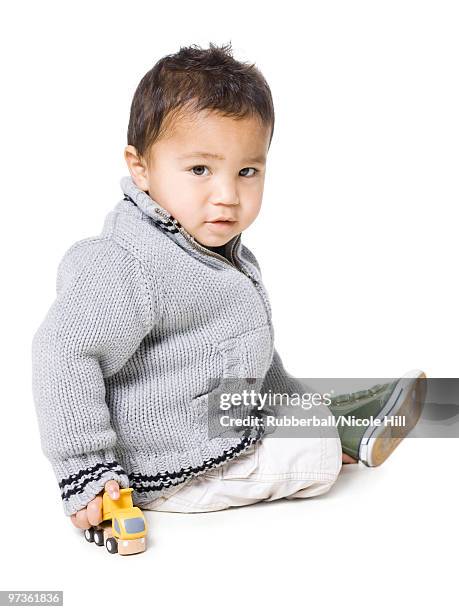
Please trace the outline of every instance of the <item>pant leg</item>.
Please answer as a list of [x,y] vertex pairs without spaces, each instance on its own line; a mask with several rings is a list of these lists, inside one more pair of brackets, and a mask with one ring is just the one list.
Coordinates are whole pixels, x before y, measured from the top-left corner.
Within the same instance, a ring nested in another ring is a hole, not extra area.
[[336,462],[335,469],[331,474],[336,474],[334,477],[313,483],[309,486],[299,489],[292,494],[284,496],[286,499],[305,498],[323,494],[327,492],[333,485],[342,468],[342,449],[339,435],[335,438],[322,438],[330,448],[326,451],[328,457],[334,457]]
[[[216,511],[239,506],[249,505],[262,501],[271,501],[283,498],[289,499],[311,497],[325,493],[332,487],[342,467],[341,454],[341,445],[339,437],[307,437],[297,438],[275,437],[273,432],[266,436],[248,451],[219,468],[209,471],[186,482],[147,505],[142,509],[186,513]],[[325,406],[318,406],[315,412],[321,416],[330,414]]]

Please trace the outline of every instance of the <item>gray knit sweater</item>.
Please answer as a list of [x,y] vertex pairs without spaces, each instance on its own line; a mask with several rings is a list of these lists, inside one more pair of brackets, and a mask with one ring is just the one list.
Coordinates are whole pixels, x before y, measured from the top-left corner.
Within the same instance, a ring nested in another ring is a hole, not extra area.
[[56,297],[32,341],[33,390],[42,446],[58,481],[66,516],[84,508],[111,478],[124,487],[133,487],[133,503],[140,506],[160,496],[162,491],[235,458],[264,436],[263,426],[243,429],[230,438],[208,436],[207,403],[213,380],[229,377],[255,377],[263,383],[261,390],[302,391],[285,371],[275,349],[270,305],[256,258],[241,241],[241,233],[225,244],[224,256],[199,244],[175,219],[127,176],[120,181],[124,197],[108,214],[100,235],[75,242],[64,254],[57,271]]

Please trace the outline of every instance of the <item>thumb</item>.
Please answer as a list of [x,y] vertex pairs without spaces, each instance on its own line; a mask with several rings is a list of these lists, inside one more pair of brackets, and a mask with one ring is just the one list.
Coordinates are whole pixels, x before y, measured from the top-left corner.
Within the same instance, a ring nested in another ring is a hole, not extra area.
[[120,494],[119,493],[119,484],[117,481],[113,480],[109,480],[105,485],[105,489],[109,494],[111,498],[115,500],[119,498]]

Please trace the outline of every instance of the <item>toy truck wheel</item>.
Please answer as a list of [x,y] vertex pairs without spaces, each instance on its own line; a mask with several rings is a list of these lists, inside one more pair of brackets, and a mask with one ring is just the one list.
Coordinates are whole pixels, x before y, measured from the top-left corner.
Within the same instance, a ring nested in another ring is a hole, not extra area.
[[114,554],[118,552],[118,545],[116,539],[112,537],[111,537],[107,539],[106,543],[106,547],[109,553]]
[[84,535],[86,540],[91,543],[94,542],[94,528],[92,527],[88,529],[87,528],[84,532]]
[[101,529],[96,529],[98,530],[94,530],[94,541],[96,545],[100,546],[104,546],[104,531]]

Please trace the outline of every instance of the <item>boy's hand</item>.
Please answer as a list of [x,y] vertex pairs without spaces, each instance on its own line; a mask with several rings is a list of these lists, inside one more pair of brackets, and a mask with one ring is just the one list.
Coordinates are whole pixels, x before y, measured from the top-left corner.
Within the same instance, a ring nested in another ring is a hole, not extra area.
[[[102,520],[102,497],[104,492],[102,491],[92,500],[88,503],[87,507],[70,516],[70,518],[74,526],[83,530],[99,524]],[[119,483],[113,479],[105,483],[104,490],[107,491],[112,499],[119,499]]]

